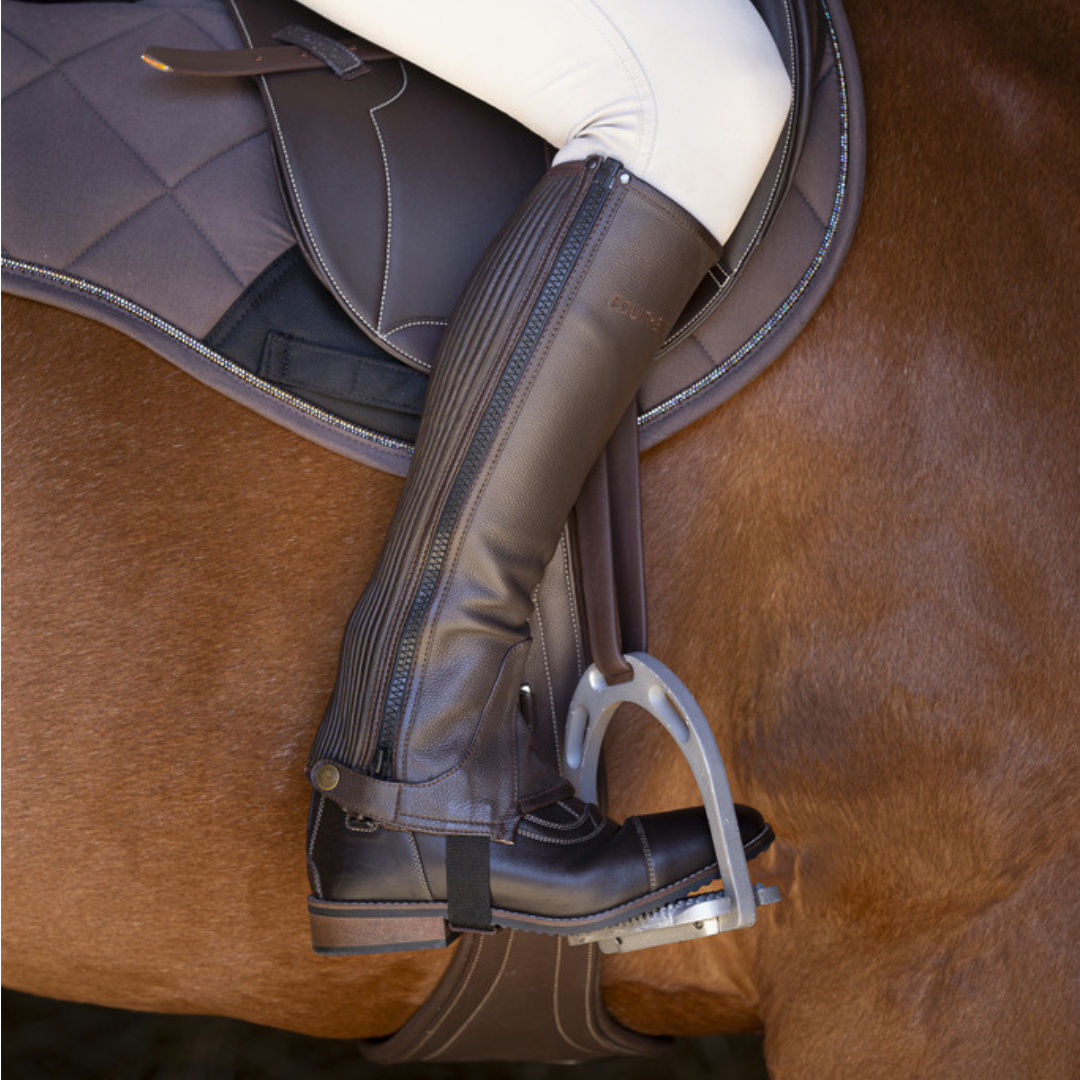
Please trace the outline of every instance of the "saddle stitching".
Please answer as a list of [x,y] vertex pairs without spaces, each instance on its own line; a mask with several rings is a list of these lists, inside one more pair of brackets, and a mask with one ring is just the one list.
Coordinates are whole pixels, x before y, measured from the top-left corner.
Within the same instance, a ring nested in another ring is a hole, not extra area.
[[[588,1031],[598,1043],[605,1045],[614,1052],[632,1052],[628,1044],[621,1044],[615,1039],[600,1030],[596,1023],[594,994],[586,993],[584,1002],[585,1006],[585,1019]],[[587,952],[585,982],[589,987],[597,984],[594,978],[594,972],[597,965],[598,949],[594,946],[590,945]]]
[[[784,319],[808,287],[822,266],[834,239],[845,199],[848,171],[849,110],[847,84],[835,30],[826,0],[821,0],[828,26],[840,101],[841,158],[833,208],[825,235],[817,252],[803,276],[785,299],[747,342],[721,362],[717,362],[711,371],[676,394],[662,401],[638,417],[638,426],[642,427],[660,417],[677,411],[740,363],[762,343]],[[694,341],[711,357],[695,334]]]
[[314,848],[316,839],[322,820],[326,799],[324,795],[320,795],[315,820],[308,843],[307,862],[314,879],[315,889],[317,897],[321,899],[324,892],[321,881],[321,876],[314,860]]
[[[774,171],[771,190],[760,215],[750,243],[746,245],[737,263],[729,270],[721,265],[720,269],[725,275],[726,281],[718,280],[715,273],[716,267],[711,268],[707,276],[715,282],[718,291],[722,291],[739,272],[750,254],[756,249],[763,228],[770,211],[776,202],[779,182],[791,153],[795,118],[794,84],[791,101],[784,129],[784,142],[779,168]],[[677,332],[671,335],[665,343],[664,353],[669,351],[688,337],[715,309],[715,296],[705,299],[696,313],[686,318]],[[794,28],[789,0],[784,0],[785,21],[787,28],[788,51],[791,68],[794,69],[796,56]]]
[[478,966],[481,953],[486,946],[489,939],[486,935],[473,935],[475,945],[470,964],[454,995],[445,1007],[439,1012],[431,1026],[418,1041],[411,1052],[418,1055],[422,1047],[438,1032],[440,1027],[451,1018],[458,1003],[466,991],[473,977]]
[[406,836],[410,847],[410,851],[414,865],[423,888],[426,894],[426,899],[431,900],[435,899],[423,865],[416,839],[412,832],[406,832]]
[[[694,314],[687,316],[685,310],[680,316],[681,326],[668,337],[664,343],[663,352],[668,352],[679,344],[699,326],[715,309],[715,293],[703,300]],[[715,264],[707,273],[706,278],[712,281],[718,294],[724,289],[731,278],[721,266]]]
[[[563,1026],[560,1007],[560,982],[562,965],[563,949],[567,947],[561,937],[556,936],[555,943],[555,963],[552,975],[552,989],[551,1000],[552,1016],[557,1032],[568,1046],[578,1051],[589,1053],[588,1048],[584,1047],[571,1038]],[[590,984],[587,977],[583,985],[588,988]],[[584,997],[589,998],[587,989]]]
[[[354,306],[328,265],[322,251],[314,237],[306,209],[300,198],[291,158],[280,119],[266,76],[257,76],[263,88],[266,108],[277,137],[277,143],[280,148],[280,159],[287,175],[287,182],[293,196],[293,202],[312,253],[334,294],[358,324],[366,328],[378,338],[380,333]],[[233,3],[229,1],[238,23],[243,29],[243,34],[249,48],[253,46],[245,23]],[[398,350],[414,362],[419,364],[418,360],[405,350]],[[394,95],[395,99],[404,90],[404,86]],[[376,122],[376,132],[382,140]],[[389,104],[393,97],[382,105]]]
[[480,1001],[464,1020],[457,1031],[441,1046],[432,1054],[428,1056],[427,1060],[443,1053],[461,1037],[469,1026],[486,1005],[501,981],[505,973],[515,940],[512,935],[507,941],[503,959],[501,964],[490,985]]
[[633,822],[641,844],[647,865],[650,889],[654,891],[658,888],[654,864],[649,843],[643,826],[639,818],[635,816],[630,819]]
[[[774,172],[771,190],[760,215],[750,244],[746,245],[740,259],[730,271],[732,278],[740,271],[748,256],[755,251],[766,220],[776,200],[780,178],[784,172],[791,153],[795,119],[795,89],[793,80],[791,104],[785,126],[783,147],[780,167]],[[789,52],[792,70],[795,68],[796,56],[794,28],[790,0],[784,0],[784,8]]]
[[402,76],[402,83],[399,89],[391,98],[369,109],[369,116],[379,144],[386,186],[387,208],[387,229],[383,273],[383,279],[379,310],[377,331],[381,334],[389,277],[393,231],[393,190],[388,157],[382,132],[375,113],[400,99],[408,88],[408,73],[403,63],[398,59],[398,66]]

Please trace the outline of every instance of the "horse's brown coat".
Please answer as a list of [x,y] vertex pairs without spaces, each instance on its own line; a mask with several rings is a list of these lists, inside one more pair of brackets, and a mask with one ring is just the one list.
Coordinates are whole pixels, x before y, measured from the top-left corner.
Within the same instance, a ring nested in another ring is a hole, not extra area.
[[[782,363],[724,408],[646,457],[645,492],[653,651],[686,679],[715,723],[737,796],[765,811],[782,839],[758,866],[786,895],[750,932],[605,960],[606,997],[618,1016],[639,1030],[696,1033],[763,1027],[774,1076],[1068,1077],[1077,1059],[1076,875],[1077,459],[1076,283],[1077,65],[1073,6],[918,4],[860,5],[850,12],[868,93],[871,151],[863,224],[833,295]],[[8,300],[5,321],[5,982],[22,990],[132,1007],[222,1013],[324,1035],[373,1036],[392,1032],[428,993],[447,958],[442,952],[334,961],[311,956],[306,937],[302,842],[307,793],[300,768],[332,681],[339,633],[377,553],[400,483],[307,445],[206,391],[124,338],[56,312]],[[616,812],[693,802],[693,784],[658,730],[630,724],[612,737]]]

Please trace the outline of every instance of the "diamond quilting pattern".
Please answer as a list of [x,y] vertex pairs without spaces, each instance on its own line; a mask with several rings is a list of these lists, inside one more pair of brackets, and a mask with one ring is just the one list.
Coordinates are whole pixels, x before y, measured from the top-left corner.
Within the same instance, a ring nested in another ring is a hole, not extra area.
[[192,335],[202,336],[255,277],[294,242],[276,185],[264,114],[254,85],[237,80],[204,83],[155,73],[139,59],[146,46],[158,42],[192,48],[237,47],[240,41],[222,4],[188,0],[145,0],[137,4],[96,4],[90,7],[4,4],[3,231],[5,254],[82,276],[150,308]]
[[[219,48],[216,42],[187,20],[165,15],[148,26],[117,37],[88,53],[62,64],[62,72],[94,111],[106,118],[118,136],[139,154],[148,168],[167,186],[173,186],[222,150],[217,133],[226,125],[236,140],[243,140],[265,129],[265,121],[254,82],[236,79],[226,83],[170,76],[154,71],[140,59],[149,42],[174,42],[190,48]],[[102,71],[114,73],[111,78],[102,78]],[[212,125],[206,121],[209,115],[216,114]],[[152,114],[153,124],[145,121]]]
[[[22,41],[10,33],[6,25],[3,29],[2,38],[3,63],[0,67],[0,93],[5,99],[44,74],[52,70],[50,62]],[[5,2],[3,8],[6,20],[9,4]]]

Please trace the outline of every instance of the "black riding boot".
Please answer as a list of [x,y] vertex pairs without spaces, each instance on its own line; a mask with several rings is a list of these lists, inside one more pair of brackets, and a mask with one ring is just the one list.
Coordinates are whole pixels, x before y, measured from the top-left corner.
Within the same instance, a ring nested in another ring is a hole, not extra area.
[[[558,933],[610,924],[686,895],[716,875],[710,833],[702,810],[631,819],[620,828],[577,799],[554,765],[536,755],[518,704],[532,596],[590,469],[631,401],[667,330],[718,255],[714,239],[679,206],[611,161],[592,160],[553,168],[530,195],[488,251],[453,315],[438,356],[409,477],[378,565],[345,630],[337,685],[315,741],[308,773],[316,789],[309,831],[312,927],[318,951],[349,952],[421,947],[444,942],[443,922],[478,930],[492,924]],[[759,816],[747,812],[744,838],[757,852],[771,835]]]

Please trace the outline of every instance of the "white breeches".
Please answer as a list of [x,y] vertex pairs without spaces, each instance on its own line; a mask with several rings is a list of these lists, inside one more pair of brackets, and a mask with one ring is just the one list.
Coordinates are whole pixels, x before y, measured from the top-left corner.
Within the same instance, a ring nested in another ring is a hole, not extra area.
[[769,31],[748,0],[441,0],[304,0],[307,6],[348,29],[400,55],[510,115],[559,149],[556,163],[598,155],[612,157],[687,209],[722,242],[726,241],[749,201],[780,135],[790,104],[791,86]]

